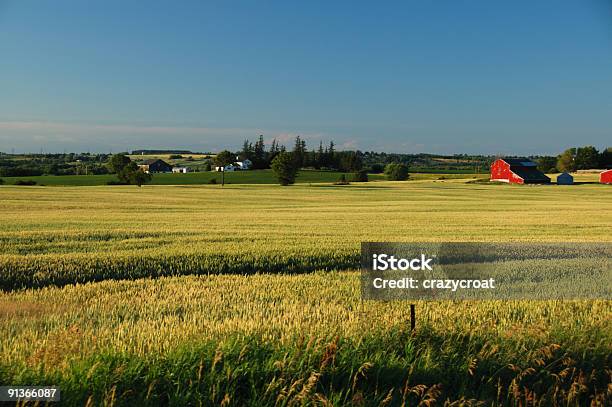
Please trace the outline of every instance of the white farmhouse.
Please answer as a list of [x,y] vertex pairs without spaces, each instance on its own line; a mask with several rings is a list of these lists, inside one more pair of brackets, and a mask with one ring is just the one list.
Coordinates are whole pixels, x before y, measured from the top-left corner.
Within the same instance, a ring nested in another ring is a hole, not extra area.
[[252,165],[252,161],[248,159],[244,159],[246,160],[236,162],[237,169],[243,170],[247,170],[251,169]]
[[190,172],[190,168],[186,167],[173,167],[172,172],[175,173],[186,173]]

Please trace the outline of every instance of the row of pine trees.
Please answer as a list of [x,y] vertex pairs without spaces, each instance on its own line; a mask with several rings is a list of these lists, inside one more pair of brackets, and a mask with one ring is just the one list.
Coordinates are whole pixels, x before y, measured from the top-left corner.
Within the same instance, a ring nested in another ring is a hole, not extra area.
[[[361,170],[363,166],[362,154],[357,151],[336,151],[334,142],[330,141],[328,145],[324,145],[321,140],[317,149],[308,150],[306,142],[303,138],[297,135],[293,148],[291,152],[296,168],[308,168],[337,170],[347,172],[355,172]],[[272,140],[270,147],[268,149],[261,134],[255,143],[248,140],[244,141],[242,149],[237,155],[240,160],[249,159],[253,164],[253,169],[265,169],[269,168],[273,159],[281,152],[287,152],[287,148],[276,141],[276,139]],[[217,164],[229,164],[226,157],[234,156],[222,151],[219,155],[221,159]]]

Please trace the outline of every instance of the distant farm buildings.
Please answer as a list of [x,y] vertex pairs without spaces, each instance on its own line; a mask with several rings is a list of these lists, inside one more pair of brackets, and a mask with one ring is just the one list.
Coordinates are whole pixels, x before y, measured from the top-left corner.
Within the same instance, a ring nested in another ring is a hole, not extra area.
[[237,161],[231,164],[230,164],[223,166],[217,166],[215,167],[215,171],[222,171],[229,172],[241,170],[247,170],[251,169],[252,165],[252,161],[248,159],[246,159],[242,161]]
[[145,161],[139,167],[143,172],[148,173],[169,173],[173,171],[173,166],[160,159],[150,159]]
[[242,161],[238,161],[234,164],[241,170],[247,170],[251,169],[252,165],[252,161],[248,159],[246,159]]
[[519,184],[547,184],[551,182],[551,179],[537,169],[537,164],[529,159],[525,158],[499,158],[491,166],[491,181],[505,182]]
[[141,170],[146,173],[187,173],[191,172],[191,168],[183,166],[174,167],[170,164],[160,159],[148,159],[150,160],[145,160],[142,164],[138,165]]
[[558,175],[557,178],[557,184],[560,185],[571,185],[575,182],[573,176],[566,172],[563,173]]
[[600,183],[605,184],[612,184],[612,169],[610,169],[600,173]]
[[215,169],[215,171],[221,172],[220,171],[228,172],[232,172],[236,170],[236,167],[233,165],[235,164],[227,164],[229,165],[221,166],[216,166]]

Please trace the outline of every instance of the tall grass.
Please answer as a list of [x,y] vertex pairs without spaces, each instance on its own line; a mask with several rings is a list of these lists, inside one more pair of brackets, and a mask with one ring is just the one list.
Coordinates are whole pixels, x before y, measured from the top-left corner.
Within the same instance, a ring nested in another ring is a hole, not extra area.
[[0,296],[0,333],[5,340],[1,342],[0,382],[15,384],[37,383],[60,384],[66,405],[83,405],[88,401],[120,405],[147,404],[217,404],[225,401],[232,405],[311,404],[329,402],[336,405],[377,404],[388,398],[392,404],[473,400],[488,404],[547,404],[582,405],[598,400],[600,406],[611,399],[608,393],[612,325],[609,301],[417,302],[417,330],[410,333],[406,302],[362,302],[359,297],[359,273],[333,272],[294,276],[280,275],[181,277],[91,284],[8,293]]

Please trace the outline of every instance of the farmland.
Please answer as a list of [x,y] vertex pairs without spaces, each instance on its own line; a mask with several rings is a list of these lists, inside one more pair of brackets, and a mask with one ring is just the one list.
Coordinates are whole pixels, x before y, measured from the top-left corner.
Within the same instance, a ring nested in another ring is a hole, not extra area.
[[405,302],[361,302],[359,294],[359,279],[355,269],[360,241],[552,241],[611,242],[612,190],[604,185],[548,186],[526,187],[469,183],[462,179],[420,180],[405,182],[381,182],[343,186],[301,184],[286,188],[271,185],[187,186],[102,186],[57,188],[0,186],[3,209],[0,232],[0,322],[1,351],[0,378],[1,383],[58,383],[68,404],[199,404],[365,404],[470,400],[504,404],[558,401],[570,405],[609,402],[612,309],[609,301],[417,303],[419,323],[415,332],[408,332]]
[[[101,175],[80,175],[58,176],[48,175],[24,177],[4,177],[5,184],[14,184],[17,180],[35,181],[38,185],[51,186],[88,186],[105,185],[110,181],[116,181],[117,177],[111,173]],[[221,184],[222,180],[222,174],[218,172],[198,172],[182,174],[174,174],[168,173],[154,174],[152,182],[153,185],[193,185],[208,184],[214,179],[216,183]],[[271,170],[258,170],[256,171],[238,171],[225,173],[225,184],[274,184],[279,183]],[[317,183],[338,181],[342,173],[331,171],[304,170],[298,175],[296,183]],[[382,180],[384,175],[374,174],[370,176],[372,180]],[[350,179],[350,174],[345,175]]]
[[[117,181],[116,175],[111,174],[102,175],[71,175],[59,176],[49,175],[22,177],[7,177],[3,178],[6,184],[11,185],[18,181],[33,181],[42,186],[94,186],[105,185],[110,181]],[[154,175],[151,185],[195,185],[208,184],[214,179],[217,184],[221,184],[222,174],[218,172],[196,172],[198,173],[176,174],[163,173]],[[253,171],[238,171],[225,173],[225,184],[275,184],[279,183],[271,170],[257,170]],[[333,171],[304,170],[299,173],[296,182],[301,183],[329,183],[338,181],[344,173]],[[411,180],[450,179],[460,179],[467,178],[482,179],[487,175],[443,174],[418,174],[411,174]],[[384,180],[384,174],[369,174],[369,180],[374,181]],[[346,179],[351,180],[351,173],[345,173]],[[595,176],[586,176],[590,180],[596,180]]]

